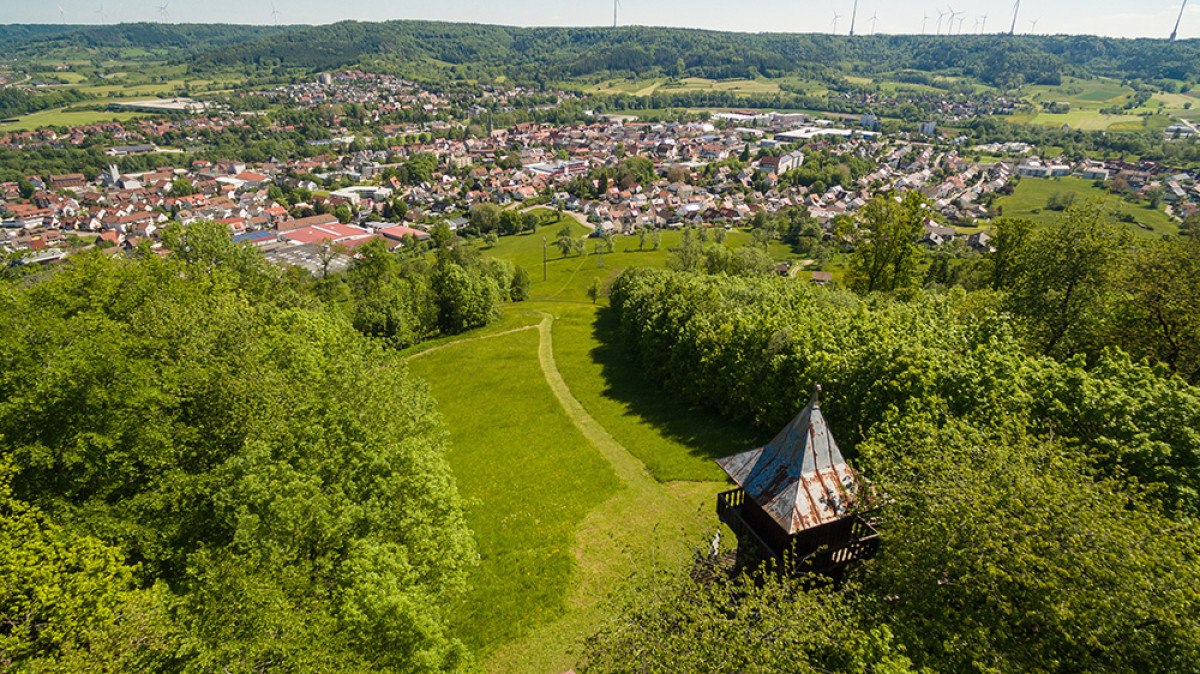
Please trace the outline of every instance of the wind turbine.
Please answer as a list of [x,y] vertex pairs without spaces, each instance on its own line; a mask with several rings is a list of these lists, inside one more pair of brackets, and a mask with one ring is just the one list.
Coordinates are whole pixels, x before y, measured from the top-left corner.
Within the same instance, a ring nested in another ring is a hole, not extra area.
[[927,10],[924,15],[923,20],[921,31],[922,36],[927,33],[927,27],[930,17]]
[[988,14],[984,14],[980,19],[980,34],[986,33],[986,26],[988,18]]
[[878,15],[876,10],[870,20],[872,25],[872,35],[876,34],[876,28],[878,20]]
[[1037,25],[1040,21],[1040,17],[1030,21],[1031,27],[1030,34],[1036,34]]
[[100,3],[99,8],[95,11],[98,16],[101,24],[107,24],[107,15],[104,9],[103,3]]
[[618,10],[621,6],[620,0],[614,0],[613,13],[613,28],[618,28]]
[[1015,31],[1020,10],[1021,4],[1021,0],[1016,0],[1014,7],[1012,25],[1010,31],[1010,36],[1015,36]]
[[968,16],[967,12],[958,12],[958,34],[961,35],[963,30],[963,25],[965,21]]
[[1179,29],[1187,4],[1188,0],[1184,0],[1176,23],[1170,37],[1170,41],[1175,42],[1177,39]]
[[852,15],[852,19],[850,27],[849,35],[853,37],[855,35],[856,23],[857,11],[859,2],[858,0],[854,0]]
[[170,3],[169,2],[158,6],[158,11],[160,15],[161,19],[163,23],[167,23],[169,20],[168,8]]
[[940,36],[941,27],[946,13],[939,9],[937,9],[938,15],[938,19],[937,26],[935,34]]
[[954,35],[954,26],[960,12],[956,12],[952,7],[948,6],[947,8],[950,19],[947,30],[947,35]]
[[839,21],[842,17],[835,8],[834,12],[834,16],[832,24],[832,33],[835,35],[839,34],[837,29]]
[[58,5],[57,7],[59,14],[60,19],[60,23],[66,23],[65,15],[65,11],[61,5]]
[[279,24],[278,18],[280,14],[274,2],[272,2],[271,7],[272,8],[271,15],[273,19],[274,25],[277,27]]

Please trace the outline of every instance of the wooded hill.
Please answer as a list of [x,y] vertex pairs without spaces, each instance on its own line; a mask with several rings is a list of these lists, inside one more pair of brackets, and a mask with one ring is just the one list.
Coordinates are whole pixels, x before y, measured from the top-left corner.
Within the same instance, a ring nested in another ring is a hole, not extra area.
[[1200,41],[1133,40],[1088,36],[863,36],[855,38],[817,34],[752,34],[666,28],[533,28],[413,21],[377,23],[347,22],[319,26],[261,27],[222,25],[129,24],[79,28],[34,39],[33,35],[50,27],[15,26],[0,28],[0,38],[16,35],[22,56],[69,43],[98,48],[140,47],[178,50],[177,62],[190,64],[197,73],[224,67],[273,67],[318,71],[368,63],[392,68],[402,73],[428,73],[432,67],[475,78],[502,76],[519,82],[552,81],[625,75],[680,75],[720,78],[796,75],[818,78],[832,73],[876,74],[913,70],[971,77],[992,85],[1010,87],[1028,83],[1057,83],[1064,75],[1146,79],[1194,80],[1200,77]]
[[182,59],[184,53],[201,52],[284,32],[277,27],[219,24],[180,24],[135,23],[101,26],[15,25],[0,25],[0,41],[12,48],[18,56],[31,57],[58,48],[131,48],[179,50],[178,58]]

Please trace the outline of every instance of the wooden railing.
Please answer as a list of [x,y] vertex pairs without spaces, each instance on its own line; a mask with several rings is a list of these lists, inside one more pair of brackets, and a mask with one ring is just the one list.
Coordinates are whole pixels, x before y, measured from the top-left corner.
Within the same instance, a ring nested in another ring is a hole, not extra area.
[[738,488],[733,490],[727,491],[719,494],[717,500],[717,512],[720,516],[730,510],[740,508],[745,502],[746,494],[744,489]]
[[829,526],[796,541],[806,553],[796,550],[800,555],[783,554],[768,544],[743,517],[742,510],[747,498],[745,491],[740,488],[718,494],[716,509],[720,519],[733,529],[741,541],[751,541],[758,546],[760,562],[772,557],[788,560],[779,569],[787,568],[794,572],[834,573],[851,562],[871,558],[879,548],[879,535],[867,521],[857,517],[850,517]]

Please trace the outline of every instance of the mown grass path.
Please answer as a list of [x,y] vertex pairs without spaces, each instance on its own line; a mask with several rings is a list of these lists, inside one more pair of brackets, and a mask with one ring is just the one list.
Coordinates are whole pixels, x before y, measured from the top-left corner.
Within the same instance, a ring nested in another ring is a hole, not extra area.
[[540,338],[538,356],[542,370],[548,384],[570,419],[589,442],[609,461],[617,475],[626,486],[657,490],[659,485],[650,474],[643,463],[618,442],[594,419],[574,396],[557,368],[553,347],[553,315],[543,313],[544,317],[538,328]]
[[[591,361],[594,338],[581,317],[595,315],[592,306],[552,302],[513,306],[499,323],[481,332],[430,345],[408,357],[411,368],[428,381],[452,435],[450,460],[468,507],[468,520],[480,548],[481,564],[472,575],[473,588],[458,612],[457,631],[479,656],[480,671],[561,673],[578,664],[586,638],[610,615],[609,597],[632,575],[663,565],[686,564],[693,549],[717,527],[711,502],[721,482],[662,482],[613,435],[649,441],[648,429],[632,436],[624,418],[605,411],[603,418],[619,428],[607,429],[582,400],[593,400],[597,383],[581,377],[580,366]],[[579,378],[584,398],[572,391],[571,377]],[[687,451],[672,443],[660,451]],[[555,336],[572,337],[556,346]]]
[[655,480],[642,462],[615,439],[578,401],[556,365],[553,342],[554,316],[543,312],[539,332],[538,360],[546,382],[572,423],[612,468],[622,485],[615,494],[587,515],[576,531],[575,561],[579,572],[563,616],[499,650],[485,666],[487,671],[561,672],[577,663],[584,639],[606,618],[605,600],[622,580],[656,565],[684,563],[710,521],[706,506],[719,487],[716,483],[661,483]]

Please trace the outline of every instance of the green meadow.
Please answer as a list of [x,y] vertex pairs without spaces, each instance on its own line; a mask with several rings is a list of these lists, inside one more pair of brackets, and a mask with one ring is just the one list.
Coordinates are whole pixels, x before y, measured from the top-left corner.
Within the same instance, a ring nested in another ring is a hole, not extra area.
[[16,118],[12,121],[0,121],[0,132],[33,130],[49,127],[71,126],[84,125],[110,121],[126,121],[147,115],[130,112],[116,112],[104,110],[79,110],[67,108],[60,108],[40,111]]
[[[1020,93],[1035,107],[1034,111],[1018,113],[1010,117],[1010,121],[1045,126],[1069,126],[1073,129],[1092,131],[1133,131],[1145,128],[1162,129],[1170,126],[1176,117],[1190,117],[1197,99],[1191,95],[1160,93],[1154,94],[1146,104],[1118,115],[1102,113],[1102,109],[1123,108],[1137,92],[1119,81],[1104,78],[1084,79],[1067,77],[1061,85],[1031,85],[1023,88]],[[1070,111],[1065,113],[1051,113],[1041,110],[1042,103],[1065,103],[1070,105]]]
[[[586,292],[596,279],[604,282],[631,266],[662,266],[681,233],[665,233],[659,249],[638,251],[637,237],[618,237],[614,253],[598,255],[590,238],[586,256],[563,256],[547,244],[546,280],[542,280],[543,236],[550,245],[563,222],[555,222],[527,235],[506,237],[482,253],[526,266],[534,280],[531,301],[506,305],[501,319],[485,329],[416,347],[409,355],[410,369],[428,382],[450,432],[450,459],[481,556],[455,624],[459,635],[479,656],[481,671],[560,673],[576,665],[584,640],[609,613],[606,598],[630,576],[664,564],[681,565],[720,528],[714,512],[715,497],[728,483],[712,459],[760,445],[771,433],[729,422],[676,400],[645,379],[621,347],[603,297],[594,304]],[[747,245],[750,235],[734,230],[725,245]],[[574,234],[584,236],[588,229],[570,219]]]
[[1005,217],[1026,218],[1042,224],[1049,224],[1055,221],[1060,214],[1047,208],[1048,201],[1056,194],[1072,194],[1077,202],[1088,200],[1098,201],[1118,216],[1127,216],[1145,227],[1129,224],[1140,235],[1159,235],[1176,234],[1177,224],[1161,209],[1152,209],[1148,206],[1131,203],[1101,188],[1097,187],[1090,181],[1075,177],[1063,177],[1048,179],[1022,179],[1012,195],[997,200],[994,206],[1000,208]]

